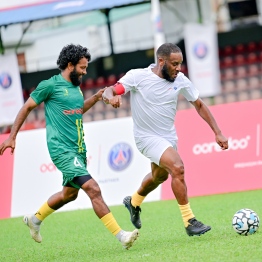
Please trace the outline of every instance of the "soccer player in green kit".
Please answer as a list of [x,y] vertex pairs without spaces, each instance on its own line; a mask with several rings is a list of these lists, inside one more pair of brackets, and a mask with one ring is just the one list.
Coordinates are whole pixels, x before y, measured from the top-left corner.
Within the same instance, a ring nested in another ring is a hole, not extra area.
[[40,225],[45,218],[69,202],[76,199],[80,188],[87,194],[91,201],[95,213],[105,226],[121,243],[125,249],[129,249],[140,234],[136,228],[133,232],[128,232],[121,229],[102,197],[100,188],[96,181],[92,178],[86,168],[87,164],[86,159],[86,146],[84,140],[84,135],[82,119],[82,115],[96,103],[101,99],[104,89],[99,90],[97,93],[85,100],[79,86],[83,75],[85,75],[91,57],[88,49],[79,45],[70,44],[64,47],[60,53],[57,62],[58,67],[62,73],[54,76],[47,80],[42,81],[32,93],[19,112],[12,127],[9,137],[0,146],[0,155],[2,155],[7,148],[11,148],[11,155],[14,152],[17,134],[23,123],[30,112],[41,103],[45,102],[46,130],[47,144],[50,156],[53,162],[63,175],[63,187],[61,191],[54,194],[42,205],[34,215],[24,216],[23,222],[29,227],[31,236],[39,244],[42,240],[40,233]]

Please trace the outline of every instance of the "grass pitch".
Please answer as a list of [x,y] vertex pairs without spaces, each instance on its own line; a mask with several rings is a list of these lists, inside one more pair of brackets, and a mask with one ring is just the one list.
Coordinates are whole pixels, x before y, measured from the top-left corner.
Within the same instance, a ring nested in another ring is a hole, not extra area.
[[[207,262],[211,261],[236,262],[248,261],[257,262],[262,262],[262,233],[258,232],[249,236],[240,236],[232,230],[231,221],[234,213],[241,208],[251,208],[262,218],[262,207],[261,202],[262,190],[200,197],[190,199],[191,206],[196,217],[204,223],[211,225],[212,230],[199,237],[188,237],[183,226],[181,215],[175,200],[157,202],[143,203],[141,216],[142,222],[142,229],[140,229],[140,237],[130,250],[124,250],[121,245],[107,230],[95,215],[92,209],[54,213],[44,221],[41,230],[43,240],[41,244],[34,242],[29,234],[29,229],[22,222],[22,218],[16,218],[0,220],[0,262],[15,261],[28,262],[32,261],[51,262],[80,262],[84,261],[113,262],[138,261],[166,262],[180,261],[187,262]],[[133,227],[129,219],[129,212],[122,206],[115,206],[110,208],[123,229],[133,231]]]

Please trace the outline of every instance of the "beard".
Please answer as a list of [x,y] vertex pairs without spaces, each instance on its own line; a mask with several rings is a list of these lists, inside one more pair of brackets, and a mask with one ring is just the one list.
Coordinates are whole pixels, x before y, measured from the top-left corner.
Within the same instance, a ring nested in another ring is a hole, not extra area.
[[165,79],[170,82],[174,82],[175,80],[175,78],[171,78],[169,74],[168,75],[168,70],[166,64],[167,63],[165,63],[161,71],[162,74],[164,79]]
[[82,81],[82,77],[80,77],[80,74],[78,74],[75,68],[74,69],[70,74],[69,76],[71,81],[74,86],[78,86],[80,85]]

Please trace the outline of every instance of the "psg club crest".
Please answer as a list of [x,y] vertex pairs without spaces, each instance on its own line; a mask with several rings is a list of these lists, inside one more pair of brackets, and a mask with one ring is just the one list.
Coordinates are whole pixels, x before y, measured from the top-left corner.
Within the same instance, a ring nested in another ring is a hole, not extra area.
[[193,49],[194,53],[195,54],[197,58],[202,59],[205,57],[206,57],[207,53],[208,53],[208,49],[205,43],[201,42],[199,42],[195,44]]
[[133,153],[130,145],[127,144],[122,142],[117,144],[112,147],[109,153],[109,157],[108,159],[109,165],[113,170],[117,171],[121,171],[127,168],[131,162],[133,155]]
[[12,79],[10,75],[8,73],[2,72],[4,73],[0,73],[0,86],[1,86],[5,89],[9,88],[10,87],[12,83]]

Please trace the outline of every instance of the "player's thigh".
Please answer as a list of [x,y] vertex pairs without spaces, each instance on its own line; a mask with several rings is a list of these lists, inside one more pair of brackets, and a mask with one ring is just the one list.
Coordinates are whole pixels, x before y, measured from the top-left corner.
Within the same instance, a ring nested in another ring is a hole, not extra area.
[[160,160],[160,167],[164,168],[165,170],[171,174],[174,169],[183,169],[184,167],[183,162],[180,156],[176,150],[172,147],[168,147],[164,152],[161,157]]
[[137,147],[141,153],[149,159],[149,160],[157,165],[160,165],[160,160],[165,151],[170,147],[176,148],[176,142],[178,141],[170,141],[167,139],[163,137],[157,136],[147,136],[149,137],[136,138],[136,143]]

